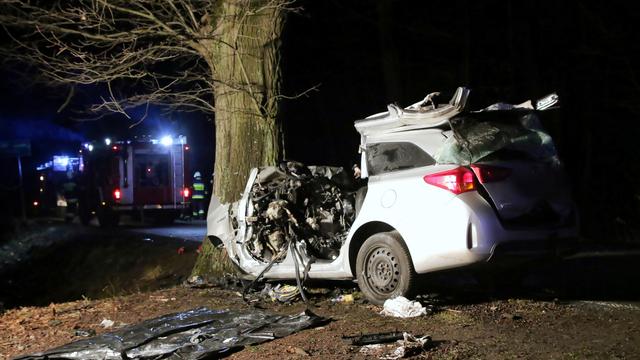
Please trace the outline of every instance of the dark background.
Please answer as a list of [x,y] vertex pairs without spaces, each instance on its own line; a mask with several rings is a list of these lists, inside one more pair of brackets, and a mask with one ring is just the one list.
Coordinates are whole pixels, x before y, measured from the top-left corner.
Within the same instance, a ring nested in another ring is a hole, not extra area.
[[547,116],[545,125],[554,138],[572,181],[575,199],[579,203],[583,234],[592,240],[604,242],[637,240],[640,160],[637,148],[639,142],[640,82],[639,40],[637,26],[640,21],[639,6],[631,2],[540,1],[535,2],[505,1],[310,1],[302,2],[305,12],[290,17],[283,47],[284,89],[291,94],[320,82],[320,90],[306,98],[285,103],[283,107],[287,137],[287,156],[309,163],[342,163],[354,160],[359,140],[352,121],[385,110],[385,104],[393,102],[406,106],[419,100],[431,91],[442,91],[446,101],[458,85],[472,88],[469,108],[477,109],[498,101],[518,103],[556,91],[561,96],[561,109]]
[[[592,240],[606,242],[635,240],[639,224],[639,157],[636,148],[640,133],[638,122],[640,90],[638,51],[640,46],[636,25],[640,20],[639,6],[631,2],[544,1],[540,2],[501,1],[376,1],[305,0],[296,2],[304,9],[288,17],[282,41],[283,93],[292,96],[318,84],[319,89],[299,99],[284,101],[281,112],[285,133],[285,157],[311,164],[336,164],[348,166],[356,161],[359,138],[353,127],[354,120],[385,110],[386,104],[394,102],[402,106],[416,102],[432,91],[442,91],[446,101],[458,85],[472,88],[469,108],[477,109],[498,101],[518,103],[557,91],[561,98],[561,106],[544,121],[554,139],[572,180],[574,195],[580,207],[583,234]],[[121,116],[112,116],[102,120],[78,123],[71,114],[77,100],[59,115],[55,111],[64,100],[65,92],[40,89],[22,90],[6,69],[0,91],[0,137],[16,136],[16,129],[22,128],[34,145],[34,154],[28,161],[31,167],[54,152],[73,151],[77,138],[101,138],[108,135],[172,132],[186,134],[194,148],[195,163],[207,174],[212,173],[214,126],[211,115],[177,113],[165,114],[158,108],[142,125],[129,130],[130,121]],[[15,159],[2,159],[7,174],[0,182],[1,190],[9,190],[14,182]],[[102,91],[99,87],[81,90],[84,101],[96,100]],[[2,191],[2,201],[11,204],[14,193]]]

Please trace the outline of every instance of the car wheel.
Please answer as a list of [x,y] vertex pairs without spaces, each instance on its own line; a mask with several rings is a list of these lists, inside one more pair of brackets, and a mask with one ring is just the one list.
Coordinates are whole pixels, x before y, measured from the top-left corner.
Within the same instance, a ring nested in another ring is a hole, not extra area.
[[383,304],[385,300],[399,296],[409,296],[414,286],[416,276],[408,250],[397,232],[386,232],[372,235],[364,243],[357,254],[356,269],[358,284],[362,292],[370,302],[378,305]]

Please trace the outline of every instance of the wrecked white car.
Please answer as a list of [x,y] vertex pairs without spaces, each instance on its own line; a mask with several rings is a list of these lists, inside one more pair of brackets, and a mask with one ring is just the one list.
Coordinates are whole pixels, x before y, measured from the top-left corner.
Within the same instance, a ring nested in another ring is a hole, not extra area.
[[355,122],[356,129],[361,135],[361,183],[354,181],[351,174],[341,168],[305,166],[291,161],[276,167],[253,169],[241,200],[234,204],[221,204],[213,197],[207,219],[209,236],[221,240],[231,259],[244,271],[256,277],[275,279],[331,279],[356,279],[363,293],[371,302],[380,304],[390,297],[411,295],[418,274],[488,262],[507,256],[529,257],[556,251],[564,240],[577,238],[577,216],[564,173],[551,138],[541,127],[537,114],[558,102],[555,94],[534,103],[528,102],[520,105],[496,104],[476,112],[464,110],[469,90],[459,87],[450,103],[437,105],[431,93],[425,100],[403,109],[391,104],[387,111]]

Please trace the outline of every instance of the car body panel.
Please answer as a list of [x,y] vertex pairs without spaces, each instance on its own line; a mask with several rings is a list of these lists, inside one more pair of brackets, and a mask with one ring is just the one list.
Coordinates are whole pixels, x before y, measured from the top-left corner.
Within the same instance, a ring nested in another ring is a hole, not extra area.
[[[466,166],[454,163],[439,163],[381,173],[370,173],[367,163],[367,153],[369,144],[392,143],[411,143],[434,158],[445,144],[450,145],[456,134],[450,129],[442,126],[442,118],[461,113],[460,101],[466,102],[466,93],[457,92],[459,102],[452,101],[446,108],[435,108],[428,114],[424,113],[425,123],[420,122],[420,113],[397,111],[391,108],[387,113],[377,114],[355,124],[361,135],[361,175],[368,180],[365,198],[334,259],[312,259],[307,250],[304,241],[297,241],[286,249],[286,256],[270,265],[268,260],[258,258],[249,251],[249,239],[264,234],[254,234],[255,205],[250,194],[255,184],[263,184],[263,175],[278,170],[265,168],[252,170],[241,200],[234,205],[222,205],[212,199],[208,221],[208,235],[218,237],[228,249],[230,256],[245,272],[258,277],[268,265],[272,267],[262,275],[266,278],[292,279],[296,277],[296,266],[308,266],[310,278],[327,279],[353,279],[355,266],[353,254],[365,239],[358,238],[361,231],[372,224],[384,224],[384,228],[397,231],[409,252],[416,273],[423,273],[485,263],[495,259],[496,250],[514,244],[555,243],[560,240],[577,237],[577,214],[571,201],[562,168],[555,168],[535,162],[525,163],[500,161],[491,164],[513,167],[513,178],[501,182],[478,184],[476,190],[456,194],[425,182],[425,176]],[[540,201],[546,202],[563,218],[563,222],[551,226],[547,224],[511,226],[508,221],[529,211]],[[545,177],[541,181],[527,175],[532,172]],[[536,255],[531,252],[521,251],[525,255]]]

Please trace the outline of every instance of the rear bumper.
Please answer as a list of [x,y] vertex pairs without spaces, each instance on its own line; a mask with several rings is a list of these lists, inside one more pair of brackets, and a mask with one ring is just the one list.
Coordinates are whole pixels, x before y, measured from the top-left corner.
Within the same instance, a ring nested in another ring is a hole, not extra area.
[[471,192],[457,197],[455,201],[450,204],[449,208],[459,210],[448,214],[454,214],[458,221],[447,228],[441,230],[439,234],[449,237],[438,243],[439,247],[432,246],[431,249],[410,248],[416,272],[421,273],[485,264],[497,265],[501,263],[519,263],[545,258],[570,255],[576,248],[578,236],[578,230],[577,225],[560,227],[542,226],[516,229],[504,227],[489,204],[478,194]]

